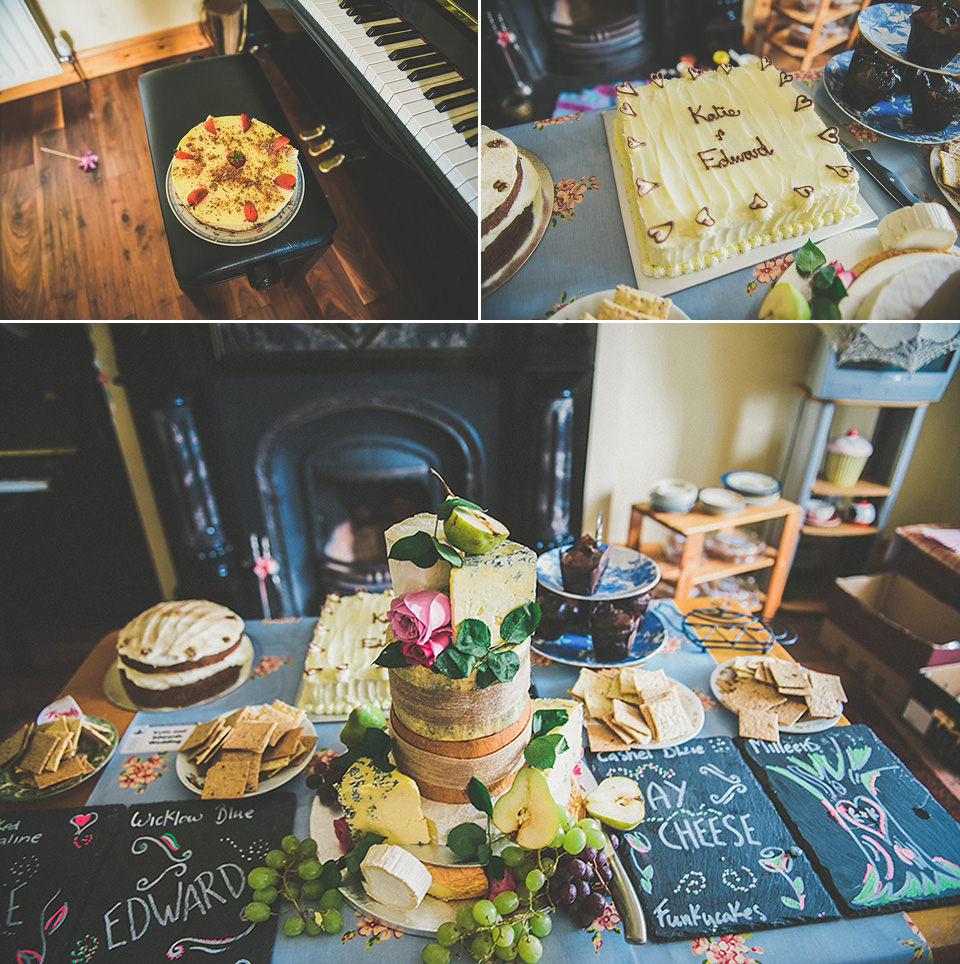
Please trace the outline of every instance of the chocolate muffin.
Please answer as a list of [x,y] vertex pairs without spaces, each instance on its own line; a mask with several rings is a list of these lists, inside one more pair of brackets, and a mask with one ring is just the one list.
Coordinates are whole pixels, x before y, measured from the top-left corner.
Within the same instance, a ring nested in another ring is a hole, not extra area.
[[909,86],[912,105],[912,117],[915,124],[923,130],[934,131],[941,131],[960,118],[960,83],[945,75],[930,72],[918,71]]
[[882,52],[862,40],[856,48],[846,74],[842,91],[843,100],[851,107],[857,110],[866,111],[879,102],[891,99],[901,81],[901,71],[894,61],[885,56]]
[[652,596],[648,593],[638,597],[593,603],[590,620],[592,640],[596,659],[601,662],[617,662],[627,658]]
[[608,564],[610,552],[609,547],[601,547],[590,534],[584,534],[574,541],[572,545],[561,553],[560,561],[561,575],[564,591],[578,595],[593,595]]
[[960,9],[956,3],[945,0],[923,0],[920,6],[911,16],[911,25],[906,52],[906,59],[915,64],[940,69],[960,53]]

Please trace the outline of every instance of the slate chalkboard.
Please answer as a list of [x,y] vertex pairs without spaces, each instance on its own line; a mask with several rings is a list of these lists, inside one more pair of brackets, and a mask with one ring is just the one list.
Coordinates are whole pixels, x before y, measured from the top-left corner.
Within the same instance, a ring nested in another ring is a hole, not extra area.
[[647,917],[648,930],[654,940],[667,940],[780,927],[839,917],[838,910],[731,739],[710,736],[657,752],[636,750],[590,755],[590,765],[598,780],[611,775],[627,775],[638,781],[646,807],[645,819],[635,830],[626,832],[619,851],[636,886]]
[[782,746],[744,739],[741,746],[785,818],[819,864],[821,873],[844,912],[853,915],[876,914],[956,900],[960,890],[960,827],[867,726],[853,724],[783,742]]
[[252,895],[245,877],[292,828],[296,797],[287,793],[242,800],[181,801],[127,807],[100,875],[92,883],[90,898],[82,914],[70,960],[74,964],[166,964],[171,960],[215,960],[222,964],[269,961],[277,919],[254,925],[244,919],[241,911]]
[[0,961],[28,964],[67,961],[88,889],[107,853],[125,811],[124,806],[112,806],[0,813]]

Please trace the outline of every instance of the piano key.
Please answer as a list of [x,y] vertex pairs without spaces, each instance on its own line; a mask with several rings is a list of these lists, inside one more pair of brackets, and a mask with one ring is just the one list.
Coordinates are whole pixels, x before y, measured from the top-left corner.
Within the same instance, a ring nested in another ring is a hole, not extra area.
[[390,52],[390,60],[401,60],[408,56],[413,56],[436,52],[436,48],[428,44],[417,44],[401,46]]
[[383,45],[386,43],[395,43],[401,40],[415,40],[419,38],[415,31],[409,30],[407,31],[388,35],[390,39],[382,37],[377,40],[378,45]]
[[400,20],[383,23],[369,27],[366,31],[368,37],[377,37],[395,33],[406,32],[409,28]]
[[424,93],[424,97],[431,100],[462,92],[468,90],[472,90],[468,82],[462,81],[439,85],[431,88]]
[[421,67],[433,66],[447,62],[438,54],[429,54],[421,56],[410,58],[398,62],[398,68],[402,71],[406,72]]
[[[357,79],[384,114],[383,119],[405,132],[403,140],[423,158],[423,170],[451,201],[454,208],[477,215],[477,171],[478,111],[476,90],[444,56],[441,49],[400,18],[388,4],[364,0],[287,0],[300,20],[309,22],[326,39],[323,48],[331,59],[342,58],[357,75]],[[345,11],[348,6],[363,22],[358,22]],[[413,61],[408,72],[400,68],[407,61]]]
[[441,64],[441,65],[430,67],[423,67],[415,69],[408,74],[409,80],[416,81],[437,77],[450,72],[450,64]]
[[469,105],[477,102],[476,95],[472,93],[463,94],[458,97],[451,97],[437,103],[437,110],[441,112],[447,112],[455,108]]

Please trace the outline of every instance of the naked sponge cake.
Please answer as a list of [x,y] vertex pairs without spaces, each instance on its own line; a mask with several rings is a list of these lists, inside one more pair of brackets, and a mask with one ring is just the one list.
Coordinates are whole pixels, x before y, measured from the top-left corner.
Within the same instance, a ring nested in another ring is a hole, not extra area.
[[243,665],[252,656],[252,647],[244,632],[244,620],[225,606],[203,600],[176,600],[161,603],[134,617],[120,632],[117,644],[121,682],[128,697],[138,706],[151,708],[188,706],[215,696],[232,686],[238,679]]
[[634,231],[643,272],[654,277],[674,276],[701,269],[756,246],[805,233],[857,213],[858,176],[839,145],[838,129],[825,125],[814,111],[812,99],[792,85],[790,76],[763,59],[756,65],[720,68],[669,80],[654,74],[653,83],[636,88],[630,83],[619,84],[614,137],[632,216],[626,230]]
[[281,211],[292,196],[298,176],[297,151],[284,136],[263,121],[241,114],[211,117],[196,125],[180,140],[172,164],[172,182],[176,195],[198,220],[211,227],[233,232],[247,231],[267,222]]
[[519,152],[515,144],[502,134],[483,126],[480,132],[481,156],[481,271],[484,278],[490,277],[503,267],[524,237],[530,232],[534,223],[534,202],[540,194],[540,178],[532,163]]

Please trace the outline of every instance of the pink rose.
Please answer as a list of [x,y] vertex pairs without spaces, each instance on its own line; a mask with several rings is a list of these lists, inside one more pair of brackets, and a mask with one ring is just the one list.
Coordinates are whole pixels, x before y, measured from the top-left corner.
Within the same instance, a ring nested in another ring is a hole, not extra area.
[[449,599],[444,594],[431,590],[423,590],[418,592],[402,594],[392,602],[388,613],[394,637],[401,642],[404,655],[410,665],[432,666],[438,656],[453,640]]
[[837,260],[828,263],[836,268],[836,275],[848,290],[854,280],[858,277],[857,273],[850,269],[845,269],[841,263]]
[[333,821],[334,832],[340,848],[341,854],[346,854],[353,848],[353,841],[351,832],[345,818],[341,817]]

